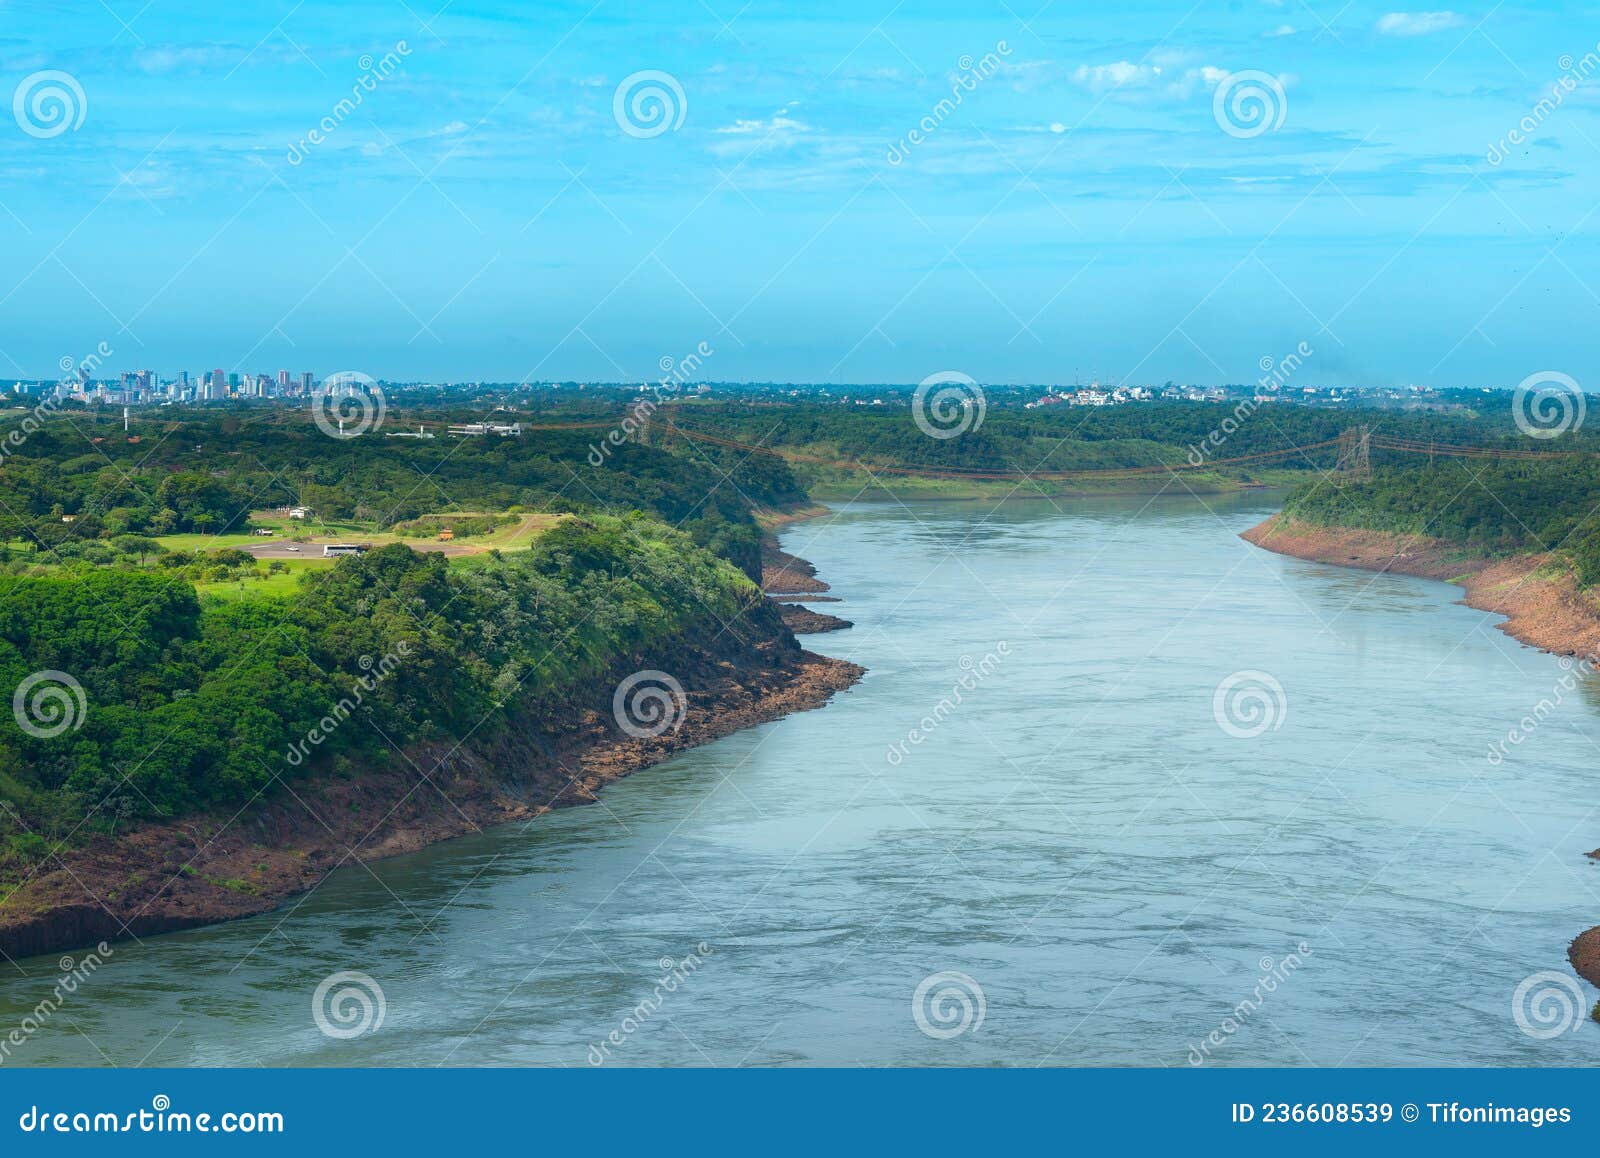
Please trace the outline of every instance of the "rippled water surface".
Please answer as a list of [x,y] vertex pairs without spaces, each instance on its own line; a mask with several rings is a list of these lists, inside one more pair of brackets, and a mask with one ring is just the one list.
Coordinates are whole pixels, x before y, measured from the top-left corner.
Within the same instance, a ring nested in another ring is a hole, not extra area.
[[[605,789],[602,803],[336,874],[306,898],[257,919],[124,945],[6,1064],[587,1064],[612,1032],[611,1063],[1098,1063],[1183,1065],[1214,1030],[1209,1056],[1223,1063],[1584,1063],[1600,1059],[1600,1025],[1541,1040],[1521,1030],[1511,1010],[1518,982],[1548,969],[1591,1004],[1597,993],[1568,979],[1566,941],[1600,919],[1600,870],[1582,854],[1600,843],[1600,720],[1593,697],[1552,657],[1516,644],[1443,584],[1342,570],[1268,555],[1235,537],[1272,509],[1265,499],[857,505],[787,532],[785,546],[815,561],[857,627],[809,643],[870,667],[866,681],[825,708],[732,736]],[[327,1037],[313,1021],[312,994],[321,979],[346,968],[370,974],[385,995],[382,1027],[350,1041]],[[54,958],[2,967],[0,1026],[14,1025],[56,981]],[[1554,710],[1498,767],[1485,754],[1544,699]],[[965,1032],[959,1000],[924,1001],[920,1028],[913,994],[932,973],[967,996]],[[1236,672],[1262,673],[1244,678],[1236,715],[1221,707],[1232,736],[1213,713],[1216,687]],[[653,1009],[662,961],[701,960]]]

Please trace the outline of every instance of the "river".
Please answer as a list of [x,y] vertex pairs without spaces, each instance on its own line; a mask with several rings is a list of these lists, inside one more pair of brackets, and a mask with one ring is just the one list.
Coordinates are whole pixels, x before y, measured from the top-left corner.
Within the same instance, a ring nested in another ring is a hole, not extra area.
[[[811,648],[864,663],[870,675],[832,704],[698,748],[605,789],[601,803],[335,874],[308,896],[250,921],[125,943],[5,1058],[6,1065],[945,1064],[1578,1064],[1600,1060],[1600,1024],[1552,1035],[1512,1013],[1517,986],[1546,970],[1524,997],[1598,996],[1572,976],[1563,952],[1570,937],[1600,920],[1600,868],[1582,856],[1599,843],[1600,712],[1592,689],[1553,657],[1519,645],[1440,583],[1351,571],[1274,556],[1235,537],[1274,509],[1268,496],[852,505],[786,532],[784,547],[815,562],[855,629],[807,639]],[[382,992],[382,1023],[351,1039],[328,1035],[312,1015],[317,983],[345,969],[365,973]],[[0,968],[0,1028],[15,1025],[52,989],[59,965],[52,957]],[[1546,699],[1554,709],[1496,764],[1487,753]]]

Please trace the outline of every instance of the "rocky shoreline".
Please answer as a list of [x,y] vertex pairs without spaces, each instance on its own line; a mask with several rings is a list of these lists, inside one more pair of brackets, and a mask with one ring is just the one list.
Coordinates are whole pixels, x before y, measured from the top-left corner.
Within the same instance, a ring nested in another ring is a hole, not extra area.
[[796,634],[817,634],[848,629],[854,626],[852,621],[823,612],[819,612],[798,603],[779,603],[778,606],[784,625]]
[[822,706],[863,677],[865,668],[774,641],[738,658],[686,646],[669,656],[639,657],[641,664],[671,671],[684,687],[686,703],[678,726],[652,738],[623,733],[612,713],[612,681],[600,681],[560,722],[515,718],[495,736],[466,743],[417,745],[392,767],[344,777],[328,774],[290,783],[233,815],[197,815],[166,823],[144,825],[115,837],[99,836],[52,857],[48,867],[0,901],[0,956],[11,959],[64,952],[105,941],[164,933],[267,912],[311,889],[338,867],[412,852],[431,844],[508,822],[531,820],[557,807],[593,802],[604,784],[735,731]]
[[783,551],[770,536],[762,542],[762,589],[770,597],[809,595],[821,595],[831,590],[830,585],[816,577],[816,567],[808,561]]
[[[797,599],[807,602],[840,602],[838,598],[828,594],[831,586],[816,577],[816,568],[808,561],[783,551],[769,534],[762,545],[762,587],[765,594],[774,600]],[[777,602],[777,606],[786,627],[796,634],[814,634],[848,629],[854,626],[852,621],[807,607],[800,602]]]
[[[1315,526],[1276,515],[1242,533],[1241,537],[1260,548],[1295,557],[1335,565],[1449,581],[1462,587],[1464,605],[1505,616],[1500,629],[1522,642],[1559,655],[1592,660],[1600,655],[1600,600],[1579,588],[1569,568],[1546,555],[1530,554],[1496,558],[1441,539],[1348,528]],[[1593,986],[1600,987],[1600,929],[1599,925],[1580,934],[1568,946],[1568,957],[1575,971]],[[1600,861],[1600,849],[1587,855]]]

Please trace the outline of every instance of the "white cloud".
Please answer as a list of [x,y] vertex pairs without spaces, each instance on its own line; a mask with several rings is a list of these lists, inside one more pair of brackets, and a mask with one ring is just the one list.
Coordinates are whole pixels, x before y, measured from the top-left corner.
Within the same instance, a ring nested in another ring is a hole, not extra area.
[[769,119],[738,119],[731,125],[716,128],[712,131],[720,134],[741,135],[764,134],[781,135],[809,131],[809,126],[783,115],[786,109]]
[[1121,93],[1130,96],[1162,96],[1187,100],[1198,88],[1210,89],[1228,75],[1228,70],[1209,65],[1189,66],[1174,62],[1178,58],[1169,55],[1166,63],[1133,63],[1123,60],[1107,64],[1079,67],[1071,76],[1075,82],[1098,94]]
[[803,143],[821,141],[825,135],[811,133],[811,126],[785,115],[787,106],[768,118],[738,118],[731,124],[717,127],[712,131],[720,138],[707,146],[713,155],[721,157],[738,157],[744,159],[760,154],[782,153],[801,148]]
[[1392,12],[1381,17],[1376,26],[1378,32],[1387,35],[1409,37],[1425,35],[1459,26],[1465,22],[1461,16],[1451,11],[1436,11],[1432,12]]
[[1286,24],[1282,24],[1275,29],[1264,33],[1264,38],[1282,38],[1296,35],[1297,30],[1292,25]]
[[1079,67],[1073,74],[1073,80],[1097,92],[1133,86],[1145,86],[1158,79],[1162,71],[1159,66],[1136,64],[1124,60],[1109,64]]

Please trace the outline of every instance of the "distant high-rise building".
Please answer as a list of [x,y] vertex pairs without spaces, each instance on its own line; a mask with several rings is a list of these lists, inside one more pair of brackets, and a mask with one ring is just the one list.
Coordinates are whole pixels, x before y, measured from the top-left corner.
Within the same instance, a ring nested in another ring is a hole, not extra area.
[[287,389],[290,383],[290,373],[285,369],[281,369],[278,373],[278,384],[282,389]]
[[214,391],[211,397],[219,397],[223,386],[226,381],[225,371],[220,367],[212,370],[211,381]]
[[227,381],[230,389],[236,391],[239,385],[240,379],[240,375],[236,372],[227,374]]
[[309,394],[313,388],[315,379],[313,372],[304,372],[301,377],[301,385],[303,392]]

